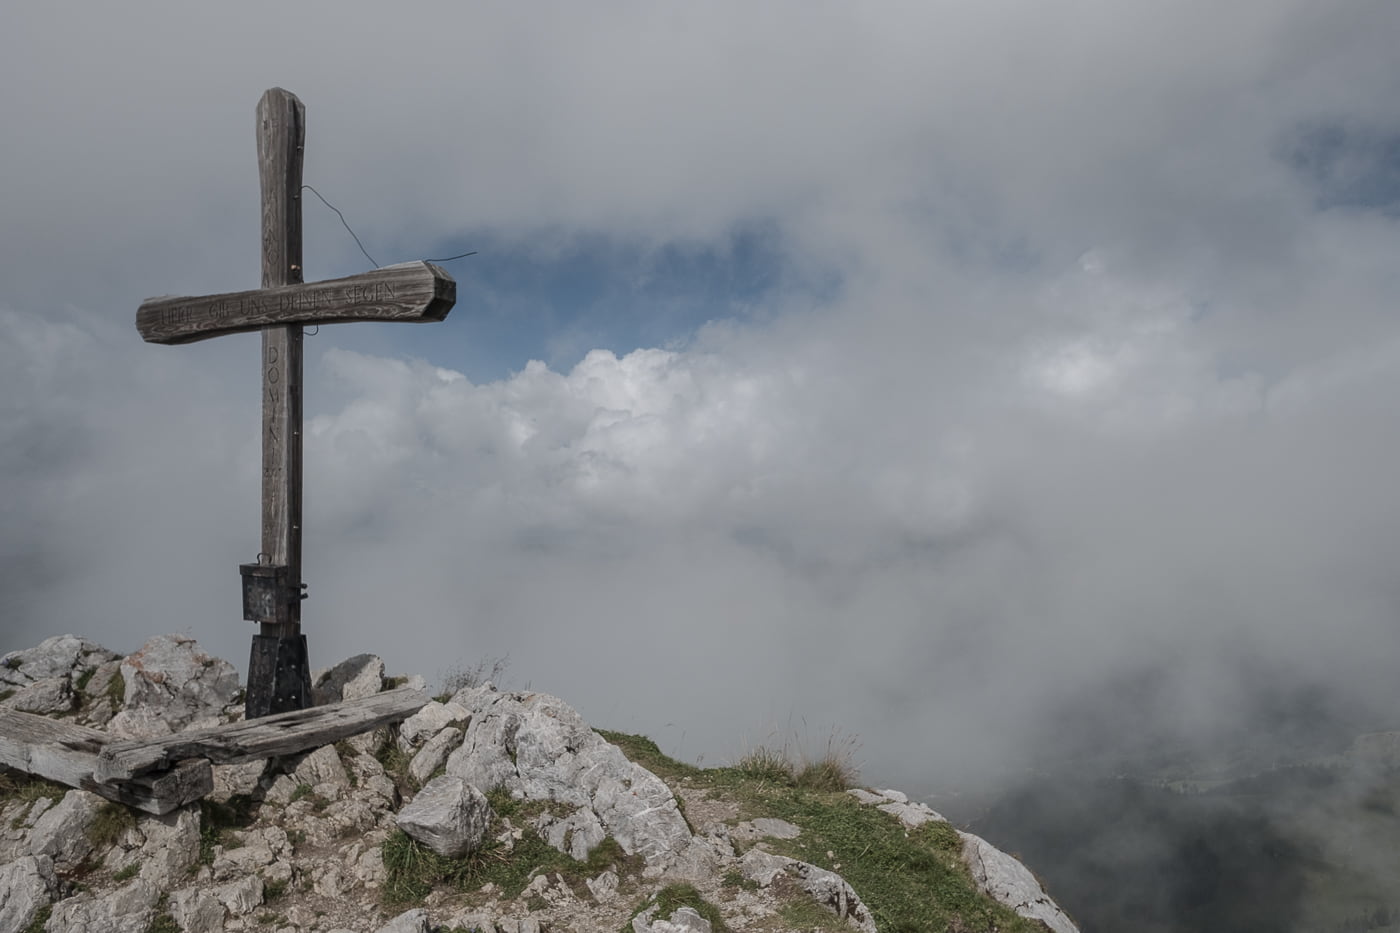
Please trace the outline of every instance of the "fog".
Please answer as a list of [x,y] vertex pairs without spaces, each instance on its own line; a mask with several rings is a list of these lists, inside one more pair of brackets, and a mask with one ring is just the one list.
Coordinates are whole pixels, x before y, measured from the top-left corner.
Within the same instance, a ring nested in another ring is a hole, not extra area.
[[[0,616],[6,651],[71,631],[126,652],[160,632],[185,631],[244,670],[252,626],[240,621],[237,564],[253,559],[259,537],[256,336],[178,347],[143,345],[132,323],[142,298],[256,287],[259,248],[252,110],[265,87],[287,86],[307,105],[306,180],[344,209],[381,263],[488,247],[453,271],[463,296],[444,324],[327,326],[307,339],[305,625],[315,667],[367,650],[438,683],[454,669],[508,655],[507,683],[559,694],[598,726],[645,733],[687,761],[724,762],[761,743],[850,743],[869,780],[927,790],[1164,735],[1188,745],[1235,741],[1303,690],[1351,724],[1393,725],[1400,534],[1396,256],[1400,256],[1400,7],[1385,2],[1235,3],[763,5],[439,5],[391,16],[370,4],[245,5],[215,12],[144,2],[74,14],[48,4],[13,13],[0,43],[0,339]],[[597,272],[636,293],[668,248],[739,262],[737,236],[760,229],[767,286],[702,310],[647,345],[626,344],[563,298],[492,293],[493,263],[550,264],[569,244],[603,241],[643,258]],[[349,274],[368,266],[333,215],[306,204],[307,279]],[[533,354],[507,359],[482,341],[501,332]]]

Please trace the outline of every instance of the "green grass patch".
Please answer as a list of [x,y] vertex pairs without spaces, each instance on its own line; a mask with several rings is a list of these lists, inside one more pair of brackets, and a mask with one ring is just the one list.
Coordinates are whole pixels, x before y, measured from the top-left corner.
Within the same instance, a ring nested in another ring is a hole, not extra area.
[[83,669],[74,682],[73,687],[74,691],[80,693],[84,692],[92,678],[96,673],[97,667],[88,667]]
[[390,734],[389,739],[376,751],[375,757],[401,794],[412,793],[418,789],[408,770],[412,757],[400,749],[395,736]]
[[[681,907],[689,907],[697,911],[711,926],[712,933],[727,933],[730,929],[725,923],[717,907],[704,899],[693,885],[686,883],[675,883],[667,885],[641,903],[632,914],[633,919],[646,911],[654,904],[658,906],[652,918],[667,920]],[[632,926],[630,920],[622,929],[623,933],[630,933]]]
[[114,711],[121,709],[124,703],[126,684],[123,674],[118,670],[109,682],[106,691],[106,696],[111,706]]
[[[892,816],[858,802],[843,790],[854,781],[847,743],[798,769],[787,751],[756,749],[730,767],[701,769],[671,761],[647,738],[600,731],[605,738],[620,746],[627,756],[665,779],[688,778],[691,785],[737,803],[743,820],[764,816],[784,819],[803,829],[795,840],[772,841],[773,850],[839,873],[848,881],[871,912],[879,929],[901,933],[960,931],[964,933],[1043,933],[1041,926],[1023,918],[979,891],[961,857],[961,840],[952,825],[934,821],[910,832]],[[723,880],[727,887],[744,887],[744,879],[736,874]],[[825,913],[827,919],[841,928],[833,913]],[[793,928],[803,928],[805,922],[792,921]]]
[[585,880],[612,868],[620,874],[641,872],[641,858],[626,855],[613,837],[605,837],[581,862],[551,847],[531,828],[525,828],[522,836],[509,850],[493,837],[501,832],[500,818],[511,816],[528,818],[551,806],[548,802],[514,800],[502,789],[498,788],[487,794],[497,815],[480,848],[464,856],[447,859],[398,830],[383,845],[383,857],[387,876],[382,899],[389,905],[421,900],[437,885],[448,885],[463,891],[473,890],[489,882],[497,886],[505,899],[517,898],[536,873],[560,874],[569,885],[579,889]]
[[44,933],[44,928],[51,916],[52,910],[52,905],[46,903],[38,910],[28,926],[27,925],[22,933]]
[[151,922],[147,928],[146,933],[182,933],[182,929],[169,912],[169,894],[161,895],[161,897],[156,907],[156,912]]
[[760,746],[741,757],[734,767],[745,779],[782,786],[792,786],[795,782],[794,766],[785,752]]
[[312,794],[313,790],[311,784],[298,784],[289,797],[289,803],[294,803]]
[[[48,798],[51,802],[58,803],[70,789],[62,785],[18,771],[0,770],[0,804],[15,802],[31,805],[41,797]],[[12,821],[11,829],[17,829],[23,825],[23,813]]]
[[757,882],[745,877],[738,871],[734,869],[730,869],[722,876],[721,883],[723,887],[749,891],[757,890],[760,886]]
[[87,837],[94,847],[102,848],[114,845],[125,831],[135,826],[136,820],[130,809],[119,803],[107,802],[99,809],[92,822],[87,829]]
[[678,761],[663,754],[654,741],[644,736],[623,733],[600,729],[595,731],[607,741],[619,747],[628,759],[641,765],[665,780],[675,780],[687,777],[695,777],[705,773],[701,768]]
[[858,802],[845,793],[815,793],[796,789],[788,793],[772,794],[767,801],[772,815],[800,825],[804,833],[795,840],[774,841],[774,850],[840,873],[860,895],[881,930],[916,931],[964,930],[968,933],[1006,933],[1039,931],[1039,925],[1023,918],[978,891],[961,857],[961,839],[952,825],[934,820],[908,832],[895,818]]
[[263,897],[264,903],[270,903],[279,899],[286,894],[289,882],[281,880],[265,880],[263,888]]
[[139,862],[135,862],[123,868],[113,874],[113,880],[120,883],[131,879],[139,873],[140,867]]
[[[806,931],[853,931],[857,929],[848,921],[839,917],[832,911],[806,896],[799,896],[779,907],[779,915],[789,928]],[[949,930],[957,930],[961,928],[950,926]]]
[[182,929],[173,917],[169,912],[160,912],[154,916],[151,923],[148,927],[146,933],[182,933]]
[[213,864],[215,846],[225,843],[228,829],[244,829],[252,825],[256,818],[257,802],[247,795],[233,795],[225,804],[204,798],[200,800],[200,851],[198,864]]

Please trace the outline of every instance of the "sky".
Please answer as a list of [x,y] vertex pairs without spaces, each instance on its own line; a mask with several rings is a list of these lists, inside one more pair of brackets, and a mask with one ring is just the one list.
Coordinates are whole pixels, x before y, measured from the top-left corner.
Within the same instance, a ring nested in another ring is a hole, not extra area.
[[[558,694],[598,726],[648,734],[677,757],[717,765],[764,744],[849,749],[872,782],[945,787],[1151,736],[1207,744],[1259,723],[1293,695],[1379,728],[1397,726],[1400,368],[1400,6],[1389,0],[919,3],[709,3],[180,4],[139,1],[118,5],[17,4],[0,42],[0,648],[72,631],[124,652],[163,632],[186,632],[245,671],[252,624],[241,621],[238,567],[258,550],[259,383],[256,334],[169,348],[141,342],[133,318],[145,297],[255,289],[261,265],[253,109],[267,87],[289,88],[306,104],[305,181],[341,210],[377,264],[478,252],[444,265],[458,280],[458,303],[444,323],[324,326],[306,341],[304,624],[315,668],[364,651],[431,680],[507,655],[506,685]],[[334,213],[311,198],[304,208],[307,281],[372,268]]]

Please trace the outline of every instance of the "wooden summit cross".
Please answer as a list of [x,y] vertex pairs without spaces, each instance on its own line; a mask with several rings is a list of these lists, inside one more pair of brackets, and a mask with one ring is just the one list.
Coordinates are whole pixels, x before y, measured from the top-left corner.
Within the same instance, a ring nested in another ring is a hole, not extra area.
[[163,297],[144,301],[136,315],[137,328],[148,343],[178,344],[252,330],[262,331],[263,482],[261,546],[256,563],[242,565],[244,619],[261,623],[251,649],[245,712],[248,719],[310,706],[310,679],[305,638],[300,631],[302,520],[302,325],[353,321],[442,321],[455,303],[455,281],[447,272],[429,262],[409,262],[346,278],[303,284],[301,200],[305,109],[300,100],[288,91],[276,87],[264,93],[257,107],[257,134],[262,213],[262,289],[201,297]]

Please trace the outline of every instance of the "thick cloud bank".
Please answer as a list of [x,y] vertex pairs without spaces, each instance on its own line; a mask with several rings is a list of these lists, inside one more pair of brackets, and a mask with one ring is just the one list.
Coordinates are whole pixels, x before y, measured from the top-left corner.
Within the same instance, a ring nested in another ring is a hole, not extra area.
[[[237,663],[248,651],[235,565],[255,556],[258,488],[255,336],[174,348],[141,345],[130,324],[138,301],[155,292],[206,293],[252,286],[257,259],[253,106],[264,87],[283,83],[308,103],[307,178],[341,204],[384,262],[490,244],[458,272],[466,301],[431,329],[326,328],[308,340],[306,614],[314,664],[375,650],[399,670],[436,673],[509,653],[512,676],[568,698],[596,723],[650,733],[684,757],[713,761],[794,732],[820,747],[832,728],[859,736],[868,773],[907,787],[967,768],[1016,767],[1147,738],[1210,744],[1308,694],[1330,714],[1379,723],[1394,706],[1400,364],[1398,7],[1390,2],[1246,3],[779,6],[486,5],[383,20],[373,5],[281,8],[272,33],[253,7],[217,14],[153,5],[68,16],[42,5],[16,15],[0,40],[4,100],[0,218],[0,619],[11,648],[71,630],[128,651],[156,632],[186,630]],[[623,340],[651,328],[597,321],[555,264],[561,255],[602,257],[587,275],[635,313],[678,322],[663,339]],[[307,205],[307,277],[356,272],[364,261],[331,214]],[[743,279],[708,308],[657,285],[668,250],[706,257],[686,274]],[[507,296],[492,271],[509,263],[522,289],[531,269],[553,270],[550,290]],[[491,339],[536,349],[483,365]]]

